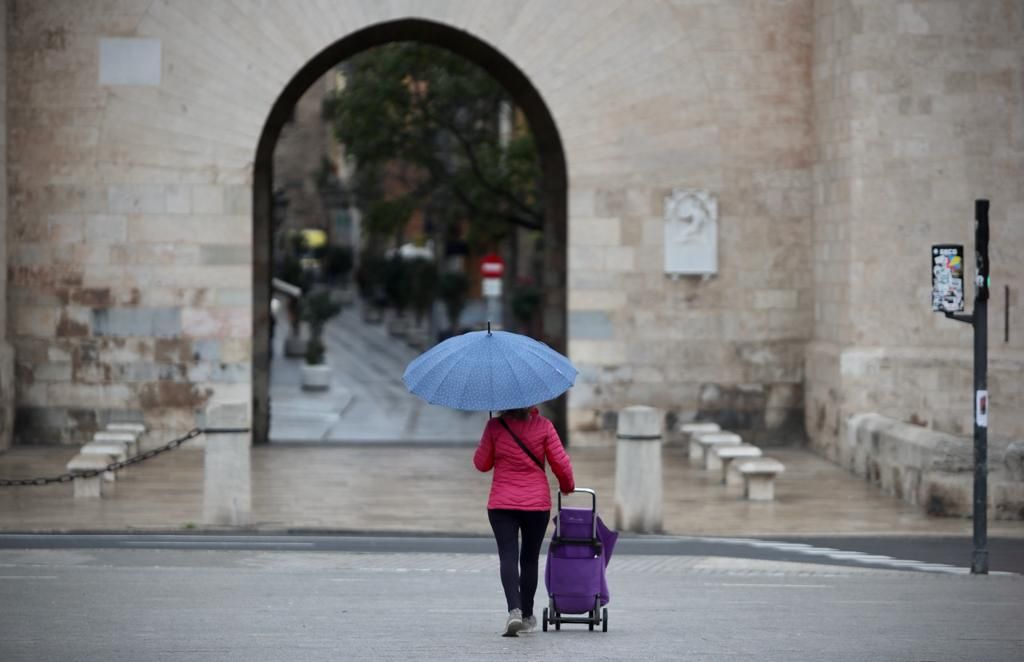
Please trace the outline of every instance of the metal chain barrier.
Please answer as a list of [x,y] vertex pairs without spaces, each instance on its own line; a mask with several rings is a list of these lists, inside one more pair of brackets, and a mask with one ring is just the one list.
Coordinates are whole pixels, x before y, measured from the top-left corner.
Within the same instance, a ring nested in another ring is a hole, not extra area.
[[250,432],[250,428],[194,428],[187,433],[161,446],[139,454],[125,460],[112,463],[103,468],[71,473],[65,473],[58,476],[28,479],[6,479],[0,478],[0,487],[23,486],[38,486],[56,483],[66,483],[78,478],[90,478],[109,471],[115,471],[151,458],[173,449],[201,434],[234,434]]

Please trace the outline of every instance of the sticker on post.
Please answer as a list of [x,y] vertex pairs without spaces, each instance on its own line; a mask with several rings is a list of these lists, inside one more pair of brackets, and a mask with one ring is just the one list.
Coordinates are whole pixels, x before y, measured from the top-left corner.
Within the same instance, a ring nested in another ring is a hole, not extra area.
[[988,395],[987,390],[976,391],[976,405],[975,420],[977,426],[987,428],[988,426]]
[[932,250],[932,310],[936,312],[953,313],[962,312],[964,308],[963,278],[964,274],[963,245],[933,245]]

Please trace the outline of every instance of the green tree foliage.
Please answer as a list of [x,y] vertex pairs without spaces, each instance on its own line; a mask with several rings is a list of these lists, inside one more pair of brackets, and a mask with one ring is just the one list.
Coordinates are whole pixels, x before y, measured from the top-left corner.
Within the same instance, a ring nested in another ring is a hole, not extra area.
[[[337,137],[356,164],[354,186],[369,232],[391,236],[400,231],[411,211],[442,199],[446,208],[458,205],[457,217],[469,221],[468,238],[479,246],[501,239],[515,226],[537,229],[543,228],[543,207],[538,184],[540,172],[539,157],[530,130],[522,122],[502,141],[499,117],[514,107],[507,92],[489,74],[464,58],[439,48],[412,42],[397,42],[368,50],[345,62],[346,85],[324,104],[324,115],[332,122]],[[384,174],[401,177],[405,193],[399,197],[382,195],[381,185]]]

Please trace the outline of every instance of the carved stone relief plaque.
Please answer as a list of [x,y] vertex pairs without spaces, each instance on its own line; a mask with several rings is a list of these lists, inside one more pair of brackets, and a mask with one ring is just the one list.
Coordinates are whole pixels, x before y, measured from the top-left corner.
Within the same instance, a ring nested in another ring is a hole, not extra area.
[[717,273],[717,198],[706,190],[675,189],[665,199],[665,272],[669,274],[690,275],[708,275]]

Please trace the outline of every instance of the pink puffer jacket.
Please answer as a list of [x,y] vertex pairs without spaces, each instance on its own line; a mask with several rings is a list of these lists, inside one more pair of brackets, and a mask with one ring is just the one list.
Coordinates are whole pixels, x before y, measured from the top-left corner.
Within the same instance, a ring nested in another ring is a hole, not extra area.
[[[498,418],[492,418],[486,425],[474,457],[474,465],[480,472],[494,471],[487,509],[506,509],[540,511],[551,510],[551,496],[547,475],[520,447],[501,424]],[[575,486],[571,462],[551,421],[533,409],[528,420],[519,420],[509,417],[504,420],[536,458],[552,469],[563,493],[571,492]]]

